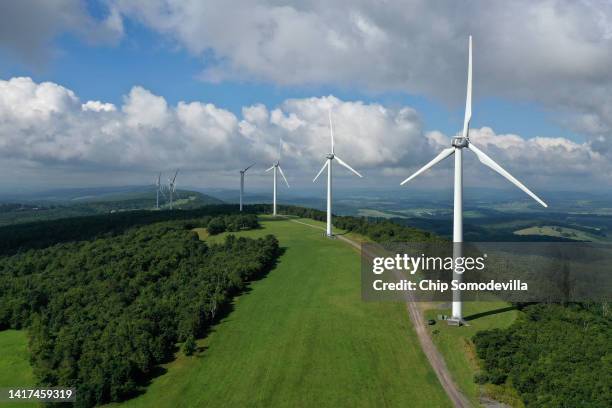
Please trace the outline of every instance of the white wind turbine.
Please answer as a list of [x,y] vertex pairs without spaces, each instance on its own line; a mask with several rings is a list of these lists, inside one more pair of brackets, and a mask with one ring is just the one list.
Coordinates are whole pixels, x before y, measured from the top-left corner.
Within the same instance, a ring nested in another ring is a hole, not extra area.
[[[472,143],[469,138],[469,127],[472,110],[472,38],[470,35],[469,42],[467,90],[464,124],[462,135],[452,139],[452,147],[445,149],[431,161],[400,184],[403,185],[449,156],[455,153],[454,180],[454,207],[453,230],[453,258],[462,257],[461,244],[463,240],[462,207],[463,172],[462,153],[464,148],[473,152],[482,163],[500,174],[543,206],[547,208],[547,204]],[[451,322],[462,323],[462,307],[460,291],[453,291],[453,297]],[[461,281],[462,275],[455,272],[453,278]]]
[[265,171],[275,170],[273,172],[273,216],[277,216],[277,171],[279,172],[286,184],[288,188],[290,187],[288,182],[280,166],[280,161],[282,145],[282,139],[279,140],[278,160],[269,168]]
[[361,178],[363,176],[346,163],[334,153],[334,143],[333,128],[331,114],[331,110],[329,110],[329,121],[330,131],[331,149],[330,153],[326,155],[326,160],[323,166],[313,180],[313,184],[327,167],[327,214],[326,235],[329,237],[333,236],[332,231],[332,169],[333,161],[336,160],[343,166]]
[[173,209],[173,201],[176,190],[176,178],[179,171],[177,168],[173,177],[168,179],[169,183],[168,185],[170,197],[170,209]]
[[244,178],[246,171],[256,164],[254,163],[242,170],[240,170],[240,200],[239,209],[241,212],[243,208],[243,204],[244,184]]
[[164,192],[163,190],[163,186],[161,183],[161,171],[158,175],[156,183],[156,209],[159,209],[159,198],[160,192],[164,197],[165,198],[166,197]]

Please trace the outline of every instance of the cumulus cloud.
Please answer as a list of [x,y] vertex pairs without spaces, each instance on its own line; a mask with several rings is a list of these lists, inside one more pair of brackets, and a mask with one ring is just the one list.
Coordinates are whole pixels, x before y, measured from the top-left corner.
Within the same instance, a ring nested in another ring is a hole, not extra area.
[[85,3],[79,0],[59,0],[49,1],[21,0],[19,1],[4,1],[0,3],[0,47],[5,48],[24,61],[36,66],[51,56],[53,48],[51,46],[53,38],[63,33],[73,33],[86,42],[96,44],[110,44],[115,43],[123,36],[123,21],[120,13],[116,8],[110,7],[105,17],[98,19],[91,16]]
[[105,103],[98,101],[87,101],[87,102],[81,105],[82,110],[87,111],[92,111],[99,112],[103,111],[108,112],[115,111],[116,109],[115,105],[111,103]]
[[[612,139],[612,30],[612,3],[605,0],[561,0],[498,2],[413,0],[405,2],[372,2],[367,0],[313,1],[261,1],[255,5],[247,0],[238,0],[221,4],[212,1],[116,0],[112,3],[121,15],[134,19],[172,39],[195,55],[203,55],[205,68],[201,78],[213,81],[247,79],[285,85],[327,84],[363,87],[375,91],[402,91],[434,97],[458,105],[464,98],[467,35],[474,35],[475,97],[500,97],[538,102],[559,112],[559,121],[595,141],[599,138]],[[606,147],[593,144],[598,150]]]
[[[579,143],[560,137],[536,137],[528,139],[516,134],[497,134],[489,126],[470,130],[470,141],[485,152],[495,161],[512,174],[528,184],[533,183],[548,190],[558,188],[569,190],[576,188],[580,189],[600,183],[608,185],[612,182],[612,167],[606,157],[592,148],[589,142]],[[464,154],[465,181],[468,186],[508,186],[508,182],[500,176],[480,163],[474,154],[466,150]],[[411,166],[409,170],[394,168],[386,169],[387,174],[400,175],[406,177],[428,162],[437,153],[451,144],[451,138],[437,131],[427,132],[426,137],[429,141],[432,151],[428,157],[423,157]],[[443,184],[440,177],[446,177],[448,181],[452,180],[453,159],[448,159],[444,162],[420,177],[413,182],[425,187],[433,180]]]
[[71,90],[50,82],[35,83],[31,78],[20,77],[0,82],[0,155],[49,163],[79,166],[123,167],[145,170],[167,166],[178,166],[190,169],[226,170],[239,166],[246,160],[274,161],[278,154],[279,138],[283,139],[282,154],[288,168],[307,165],[327,154],[329,143],[328,108],[334,111],[338,152],[357,165],[372,167],[385,162],[394,163],[411,151],[409,144],[419,147],[421,131],[417,113],[408,107],[393,112],[377,104],[342,101],[332,96],[328,97],[289,100],[271,112],[263,105],[245,106],[241,118],[210,103],[182,101],[171,107],[164,98],[138,86],[133,87],[119,108],[112,104],[99,101],[82,102]]
[[[291,179],[310,180],[330,149],[328,110],[332,111],[337,154],[366,175],[365,185],[395,184],[429,160],[442,148],[450,145],[450,137],[436,131],[425,132],[418,113],[410,107],[389,108],[376,103],[341,100],[333,96],[314,98],[288,99],[272,110],[261,104],[244,107],[240,116],[209,103],[197,101],[168,104],[164,98],[138,86],[132,88],[120,107],[100,101],[81,101],[73,91],[51,82],[36,83],[32,79],[20,77],[0,82],[0,158],[48,170],[59,169],[72,176],[76,173],[121,171],[143,174],[179,167],[185,171],[204,175],[205,185],[218,185],[219,176],[231,174],[246,163],[257,162],[264,166],[276,160],[281,139],[282,164]],[[491,128],[472,129],[472,140],[519,178],[548,185],[571,179],[585,179],[610,184],[610,162],[587,143],[577,143],[564,138],[524,138],[518,135],[495,133]],[[468,160],[467,171],[472,171],[476,160]],[[430,185],[430,176],[425,176],[418,182]],[[397,176],[397,180],[383,175]]]
[[[70,32],[90,42],[112,43],[124,35],[124,19],[135,20],[166,37],[203,60],[202,78],[210,81],[251,80],[289,86],[331,84],[335,86],[358,87],[376,92],[399,91],[436,98],[458,106],[464,99],[467,35],[474,35],[474,90],[476,98],[493,97],[532,101],[556,112],[559,122],[585,136],[591,149],[611,157],[612,116],[612,3],[606,0],[558,0],[501,2],[412,0],[404,2],[373,2],[366,0],[344,0],[325,2],[310,0],[285,2],[236,0],[231,2],[158,0],[108,0],[102,3],[103,17],[93,17],[84,2],[77,0],[39,2],[27,1],[3,2],[0,6],[0,45],[29,61],[39,62],[48,53],[50,40],[62,33]],[[162,122],[171,119],[144,112],[139,117],[129,114],[133,126],[166,126],[170,123],[150,123],[151,118]],[[284,117],[273,111],[268,113],[273,120],[282,120],[285,126],[299,126],[299,115]],[[245,117],[238,120],[240,129],[246,132],[251,121]],[[169,109],[157,98],[159,112]],[[373,155],[389,155],[380,147]],[[101,107],[90,105],[82,109],[90,111]]]

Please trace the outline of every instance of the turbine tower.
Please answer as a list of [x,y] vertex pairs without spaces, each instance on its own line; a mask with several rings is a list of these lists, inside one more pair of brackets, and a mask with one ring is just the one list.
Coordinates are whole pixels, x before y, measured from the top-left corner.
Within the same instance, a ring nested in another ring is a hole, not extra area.
[[[469,127],[472,111],[472,37],[469,36],[467,93],[464,123],[462,135],[452,138],[452,147],[445,149],[431,161],[401,183],[403,185],[451,155],[455,153],[454,176],[454,207],[453,230],[453,255],[455,259],[462,256],[463,228],[462,212],[463,174],[463,149],[469,150],[475,154],[481,163],[489,167],[504,177],[544,207],[548,207],[547,204],[471,142],[469,138]],[[462,323],[462,313],[461,292],[457,289],[453,294],[451,322],[458,324]],[[462,281],[462,275],[454,271],[453,278]]]
[[161,185],[161,171],[158,175],[156,183],[156,209],[159,209],[159,196]]
[[278,160],[269,168],[265,171],[275,170],[273,172],[273,216],[277,216],[277,171],[279,172],[286,184],[288,188],[290,187],[288,182],[280,166],[280,161],[282,145],[282,139],[279,140]]
[[177,168],[174,175],[171,179],[169,177],[169,185],[168,183],[170,198],[170,209],[173,209],[173,203],[174,197],[176,190],[176,184],[175,180],[179,171]]
[[165,185],[161,183],[161,177],[162,173],[160,172],[158,175],[156,183],[157,188],[156,195],[156,209],[160,210],[159,209],[159,200],[160,192],[161,194],[166,201],[167,197],[164,191],[164,190],[166,186]]
[[161,208],[159,206],[160,192],[164,198],[168,198],[165,195],[164,190],[163,192],[164,186],[161,182],[161,177],[162,173],[160,172],[158,175],[155,185],[156,185],[156,209],[157,209]]
[[330,132],[331,148],[330,153],[326,155],[325,163],[313,180],[313,184],[327,167],[327,215],[326,234],[329,238],[333,236],[332,229],[332,171],[333,161],[337,160],[339,164],[345,167],[356,175],[361,178],[363,176],[351,167],[334,153],[334,143],[333,128],[331,114],[331,108],[329,111],[329,120]]
[[247,170],[251,168],[256,163],[254,163],[242,170],[240,170],[240,204],[239,209],[241,213],[243,209],[243,204],[244,184],[244,176]]

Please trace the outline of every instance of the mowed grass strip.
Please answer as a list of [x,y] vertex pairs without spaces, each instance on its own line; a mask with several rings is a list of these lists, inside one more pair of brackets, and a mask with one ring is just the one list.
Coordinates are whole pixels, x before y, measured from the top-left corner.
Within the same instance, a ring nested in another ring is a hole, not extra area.
[[[501,301],[476,301],[463,303],[463,314],[469,325],[460,327],[447,325],[445,321],[437,321],[436,325],[430,326],[430,334],[436,346],[442,355],[454,380],[462,391],[475,406],[479,406],[480,397],[493,390],[485,390],[474,381],[474,376],[480,371],[478,359],[474,346],[471,339],[479,331],[497,328],[505,328],[509,326],[516,320],[518,313],[509,303]],[[427,319],[437,319],[437,314],[451,315],[451,309],[433,309],[426,310],[425,315]],[[496,394],[491,397],[498,397]]]
[[[27,334],[25,331],[11,330],[0,331],[0,388],[6,388],[10,387],[19,388],[30,388],[34,386],[36,382],[34,377],[32,368],[29,363],[28,345]],[[20,402],[12,403],[8,402],[0,403],[0,407],[4,408],[13,407],[37,407],[38,403],[24,402]]]
[[[365,303],[360,299],[360,261],[358,253],[346,243],[325,238],[322,231],[284,219],[265,217],[259,230],[241,232],[237,235],[253,237],[275,234],[285,251],[276,268],[265,278],[253,283],[248,292],[235,299],[233,310],[205,339],[198,341],[202,351],[191,357],[179,355],[176,360],[165,366],[167,372],[153,380],[145,393],[120,405],[127,407],[227,407],[250,406],[275,407],[447,407],[451,405],[421,350],[403,303]],[[222,235],[205,238],[210,241],[224,239]]]

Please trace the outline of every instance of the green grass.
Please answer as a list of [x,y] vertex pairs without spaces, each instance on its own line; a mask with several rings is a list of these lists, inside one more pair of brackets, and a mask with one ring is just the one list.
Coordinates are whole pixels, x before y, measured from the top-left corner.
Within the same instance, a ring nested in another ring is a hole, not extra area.
[[[437,321],[436,325],[430,326],[430,333],[436,346],[444,358],[454,380],[466,396],[477,406],[481,391],[480,386],[473,381],[475,375],[479,370],[477,357],[471,339],[477,331],[489,329],[508,327],[516,318],[518,312],[511,308],[510,304],[499,301],[481,302],[463,302],[463,314],[468,321],[469,326],[448,326],[444,321]],[[438,314],[450,315],[450,309],[430,309],[425,312],[426,319],[436,319]]]
[[[120,405],[127,407],[266,406],[307,407],[377,407],[381,406],[446,407],[451,405],[421,350],[404,305],[400,303],[364,303],[360,296],[360,261],[358,252],[339,240],[325,239],[322,231],[286,220],[263,218],[261,229],[242,232],[238,235],[256,237],[271,233],[276,235],[285,251],[275,269],[266,277],[252,284],[251,290],[235,299],[234,310],[225,317],[206,338],[198,341],[201,351],[189,358],[179,353],[176,360],[165,366],[168,372],[154,379],[144,394]],[[223,239],[223,235],[205,238],[211,240]]]
[[[34,386],[36,382],[29,361],[27,336],[25,331],[10,330],[0,331],[0,387],[29,387]],[[13,406],[20,407],[34,407],[39,406],[35,403],[24,403],[20,402],[15,404],[9,403],[0,403],[1,408]]]

